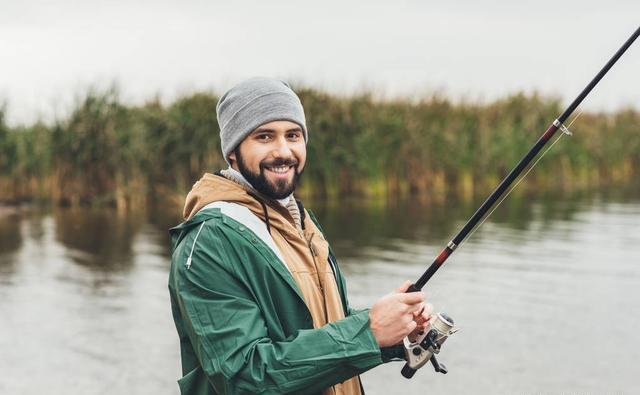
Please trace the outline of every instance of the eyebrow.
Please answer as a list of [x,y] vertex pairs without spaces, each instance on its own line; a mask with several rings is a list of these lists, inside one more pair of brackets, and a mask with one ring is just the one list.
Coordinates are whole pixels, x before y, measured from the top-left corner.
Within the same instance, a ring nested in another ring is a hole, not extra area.
[[[268,133],[276,133],[276,130],[268,128],[259,127],[259,128],[255,130],[252,134],[263,133],[267,132]],[[302,129],[299,127],[294,127],[296,128],[292,128],[285,131],[285,133],[292,132],[302,132]]]

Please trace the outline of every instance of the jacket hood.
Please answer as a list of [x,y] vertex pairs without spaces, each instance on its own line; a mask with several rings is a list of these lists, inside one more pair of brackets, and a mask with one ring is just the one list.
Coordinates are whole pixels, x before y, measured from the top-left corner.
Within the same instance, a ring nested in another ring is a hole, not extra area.
[[246,190],[236,183],[223,177],[209,173],[205,173],[200,180],[195,183],[186,198],[185,205],[183,211],[183,216],[185,220],[189,220],[201,209],[208,204],[218,201],[245,202],[250,198]]
[[237,183],[217,174],[205,173],[201,179],[196,182],[187,196],[183,212],[183,217],[187,220],[192,219],[198,211],[208,204],[218,201],[222,201],[238,203],[243,205],[250,209],[254,214],[271,225],[280,228],[287,226],[286,222],[292,223],[293,219],[289,211],[275,200],[266,198],[247,190]]

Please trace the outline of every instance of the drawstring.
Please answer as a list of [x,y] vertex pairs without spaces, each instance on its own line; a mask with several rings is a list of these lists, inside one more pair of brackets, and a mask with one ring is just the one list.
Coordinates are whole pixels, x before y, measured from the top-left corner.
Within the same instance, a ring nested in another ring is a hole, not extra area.
[[268,213],[266,205],[261,199],[257,199],[260,203],[262,207],[265,217],[266,226],[269,234],[271,234],[270,226],[270,222]]
[[300,221],[302,230],[305,230],[305,222],[306,214],[301,200],[295,199],[297,205],[301,216]]
[[246,190],[246,193],[253,197],[256,200],[260,203],[264,213],[267,230],[270,235],[271,233],[270,221],[269,217],[267,207],[264,201],[257,195],[251,191]]
[[186,263],[186,268],[189,269],[191,265],[192,261],[192,257],[195,247],[198,237],[202,229],[206,222],[206,221],[207,220],[203,221],[194,239],[191,250]]

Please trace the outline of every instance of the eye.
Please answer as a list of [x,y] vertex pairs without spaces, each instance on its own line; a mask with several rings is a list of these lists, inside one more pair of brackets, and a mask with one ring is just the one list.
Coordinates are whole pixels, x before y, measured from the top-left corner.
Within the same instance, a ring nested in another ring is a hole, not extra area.
[[266,133],[262,133],[255,136],[258,141],[264,142],[268,141],[271,139],[271,135]]
[[297,131],[293,132],[288,132],[287,134],[287,138],[292,141],[297,141],[300,137],[301,139],[301,133]]

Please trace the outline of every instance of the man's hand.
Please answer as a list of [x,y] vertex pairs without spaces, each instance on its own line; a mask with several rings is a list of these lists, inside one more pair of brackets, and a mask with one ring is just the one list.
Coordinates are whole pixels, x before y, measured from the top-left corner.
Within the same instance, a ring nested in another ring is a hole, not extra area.
[[411,342],[415,342],[416,338],[423,332],[426,330],[429,325],[432,318],[433,306],[429,303],[423,303],[423,309],[414,313],[414,320],[417,325],[415,329],[407,336]]
[[[381,298],[374,303],[369,313],[371,330],[379,346],[384,347],[394,345],[410,334],[415,330],[422,330],[427,324],[431,310],[431,306],[427,309],[424,303],[425,295],[421,292],[404,293],[412,283],[407,280],[403,285],[393,292]],[[421,322],[419,328],[417,321]]]

